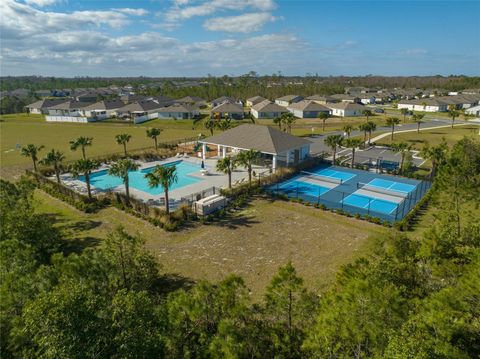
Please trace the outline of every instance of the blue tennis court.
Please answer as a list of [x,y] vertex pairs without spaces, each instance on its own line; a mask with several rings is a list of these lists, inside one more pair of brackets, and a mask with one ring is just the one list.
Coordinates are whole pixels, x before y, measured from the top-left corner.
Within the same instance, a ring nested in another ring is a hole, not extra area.
[[268,186],[267,191],[284,195],[317,205],[323,205],[328,208],[343,211],[355,215],[377,217],[384,221],[393,222],[401,220],[422,197],[430,187],[432,183],[397,176],[382,174],[356,169],[327,165],[321,165],[315,168],[304,171],[292,178],[276,184]]
[[329,168],[311,172],[322,176],[329,177],[339,180],[342,182],[344,182],[348,181],[356,176],[354,173],[343,171],[336,170]]
[[378,198],[370,197],[365,196],[356,194],[351,194],[344,199],[343,202],[345,204],[361,208],[386,214],[390,214],[396,210],[398,205],[397,203],[386,201]]
[[283,183],[278,187],[283,193],[287,194],[301,195],[316,196],[320,196],[324,194],[330,190],[330,188],[316,184],[311,183],[307,182],[301,180],[303,176],[297,176],[292,179],[288,181]]

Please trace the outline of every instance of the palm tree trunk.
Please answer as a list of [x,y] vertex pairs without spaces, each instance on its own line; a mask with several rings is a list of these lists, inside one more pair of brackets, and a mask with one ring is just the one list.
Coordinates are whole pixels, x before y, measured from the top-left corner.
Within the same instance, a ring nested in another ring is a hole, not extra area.
[[60,172],[57,164],[55,162],[54,167],[55,172],[56,176],[57,182],[60,186]]
[[127,152],[126,143],[127,142],[123,143],[124,148],[124,152],[126,158],[127,156]]
[[352,148],[352,155],[351,168],[355,167],[354,166],[355,150],[355,148]]
[[325,119],[323,119],[322,123],[323,121],[322,128],[322,132],[325,132]]
[[401,159],[400,170],[402,174],[403,172],[403,166],[404,162],[405,154],[403,151],[401,154]]
[[336,161],[336,145],[335,148],[333,150],[333,165],[335,165]]
[[37,172],[36,160],[32,158],[33,165],[34,169],[34,172]]
[[158,150],[157,137],[154,137],[155,149]]
[[84,175],[85,177],[85,182],[86,182],[88,198],[90,199],[92,198],[91,196],[90,179],[90,175],[87,171]]
[[394,125],[392,125],[391,138],[392,142],[393,141],[394,131]]
[[87,159],[86,158],[85,146],[83,146],[81,147],[82,151],[82,155],[83,159]]
[[417,133],[419,133],[420,127],[420,122],[418,122],[417,125]]
[[126,196],[127,204],[130,204],[130,199],[129,186],[129,182],[128,173],[127,176],[124,180]]
[[232,174],[230,170],[228,173],[228,184],[230,190],[232,188],[231,179]]
[[252,177],[252,168],[250,164],[248,167],[249,183],[249,185],[251,185]]
[[453,116],[452,119],[451,128],[455,127],[454,126],[454,122],[455,118]]
[[371,140],[372,132],[371,131],[369,132],[368,145],[372,144],[371,143]]
[[164,187],[165,201],[165,208],[166,214],[169,214],[169,196],[168,189],[165,185]]

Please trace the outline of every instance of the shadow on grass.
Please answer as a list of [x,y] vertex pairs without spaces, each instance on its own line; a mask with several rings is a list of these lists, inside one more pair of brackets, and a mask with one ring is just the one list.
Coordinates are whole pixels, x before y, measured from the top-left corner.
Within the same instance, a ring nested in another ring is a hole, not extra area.
[[153,285],[153,290],[157,293],[163,295],[167,294],[176,290],[183,289],[187,290],[193,287],[197,283],[193,280],[182,276],[177,274],[165,274],[158,278]]
[[98,238],[90,236],[86,236],[84,237],[79,237],[70,239],[65,241],[62,247],[62,250],[65,255],[68,255],[74,253],[79,254],[83,251],[88,248],[94,247],[100,244],[101,240]]

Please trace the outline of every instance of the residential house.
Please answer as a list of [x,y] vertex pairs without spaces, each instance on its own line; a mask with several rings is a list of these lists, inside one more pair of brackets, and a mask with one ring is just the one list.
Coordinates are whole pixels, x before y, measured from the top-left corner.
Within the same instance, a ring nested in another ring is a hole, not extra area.
[[354,103],[359,103],[360,101],[360,100],[357,96],[353,96],[344,94],[333,94],[335,95],[331,95],[330,97],[336,100],[341,102]]
[[267,99],[261,96],[253,96],[255,97],[251,97],[246,100],[246,106],[248,107],[252,107],[257,104],[266,100],[268,100]]
[[295,117],[302,118],[317,118],[320,113],[330,114],[331,112],[330,108],[327,107],[312,100],[304,100],[294,103],[287,107],[288,111],[290,111]]
[[337,100],[334,98],[330,96],[323,96],[317,95],[314,95],[306,97],[306,100],[311,100],[316,102],[316,103],[324,105],[328,103],[332,103],[339,102],[339,100]]
[[89,118],[85,114],[85,108],[91,105],[93,103],[70,100],[61,103],[57,105],[51,106],[48,109],[48,114],[46,117],[46,122],[77,122],[84,123],[94,121],[97,119]]
[[255,104],[251,109],[251,113],[255,119],[272,119],[280,116],[284,113],[288,112],[286,108],[270,101],[271,100],[263,100],[265,101]]
[[233,103],[222,103],[211,110],[212,117],[217,118],[228,118],[226,117],[233,119],[243,119],[244,117],[244,113],[243,106]]
[[475,105],[477,106],[473,106],[465,110],[465,114],[470,115],[476,116],[479,117],[480,115],[480,105]]
[[303,97],[298,95],[288,95],[275,99],[275,103],[281,106],[286,107],[290,106],[293,103],[299,102],[299,101],[303,100]]
[[232,97],[224,96],[222,96],[218,98],[211,101],[210,103],[212,107],[215,107],[224,103],[238,104],[239,105],[243,106],[243,105],[242,101],[239,100]]
[[203,99],[199,97],[195,96],[188,96],[178,99],[173,101],[176,103],[183,104],[187,104],[194,105],[201,108],[205,108],[207,106],[207,102]]
[[153,119],[158,118],[158,111],[163,107],[154,101],[136,101],[126,105],[116,110],[116,116],[120,118],[131,120],[135,123],[141,123]]
[[60,100],[44,99],[35,102],[26,106],[27,109],[29,113],[36,114],[48,114],[48,108],[54,106],[58,105],[66,101],[64,100]]
[[333,116],[346,117],[350,117],[361,116],[362,112],[365,108],[364,106],[356,103],[345,102],[341,102],[339,103],[335,103],[327,104],[326,106],[331,109],[331,113]]
[[163,119],[192,119],[197,117],[200,115],[200,111],[196,105],[175,103],[168,106],[163,107],[158,110],[158,118]]
[[125,106],[125,104],[120,100],[113,100],[111,101],[103,100],[86,107],[83,109],[86,116],[90,118],[94,118],[98,120],[103,120],[115,116],[117,110]]
[[403,100],[399,101],[397,108],[401,109],[405,108],[411,111],[439,112],[444,112],[448,111],[448,103],[443,101],[438,98],[421,98],[423,99],[411,100]]

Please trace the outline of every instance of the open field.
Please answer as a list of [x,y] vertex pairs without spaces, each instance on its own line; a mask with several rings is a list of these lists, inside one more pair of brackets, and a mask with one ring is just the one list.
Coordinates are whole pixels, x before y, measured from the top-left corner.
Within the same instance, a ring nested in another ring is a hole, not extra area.
[[85,214],[39,191],[36,195],[38,211],[51,214],[59,220],[59,226],[65,233],[74,248],[98,244],[114,226],[122,224],[129,233],[137,233],[147,240],[146,246],[154,252],[165,273],[174,273],[192,280],[207,279],[217,282],[232,272],[242,276],[256,298],[261,294],[278,267],[291,260],[310,288],[320,288],[332,280],[339,266],[350,262],[356,257],[368,252],[374,236],[384,232],[385,228],[361,221],[306,207],[302,205],[282,201],[271,202],[264,199],[256,199],[250,205],[227,220],[207,225],[197,225],[179,232],[169,233],[111,207],[94,214]]
[[[46,123],[40,115],[4,115],[0,123],[1,143],[1,177],[11,178],[16,174],[22,173],[24,168],[31,166],[31,159],[21,156],[17,144],[22,146],[30,143],[46,146],[40,154],[40,158],[53,147],[65,153],[67,161],[81,158],[81,151],[72,152],[69,147],[69,141],[80,136],[93,137],[93,145],[87,149],[87,153],[92,156],[98,156],[123,151],[122,147],[115,142],[115,135],[122,133],[130,133],[132,137],[127,148],[132,150],[146,147],[153,146],[153,141],[145,135],[146,128],[156,126],[164,129],[158,140],[159,142],[185,138],[199,135],[199,131],[191,121],[178,121],[168,120],[163,122],[153,121],[139,125],[103,122],[84,124],[54,123]],[[202,127],[200,132],[206,133]]]
[[[427,130],[423,130],[418,133],[416,132],[408,132],[395,134],[393,142],[397,143],[402,141],[411,144],[414,148],[419,150],[427,143],[431,145],[438,145],[444,137],[449,146],[453,146],[457,142],[465,136],[469,136],[473,135],[479,137],[480,126],[471,124],[464,126],[451,128],[449,127]],[[377,141],[377,145],[390,145],[392,142],[389,136]]]

